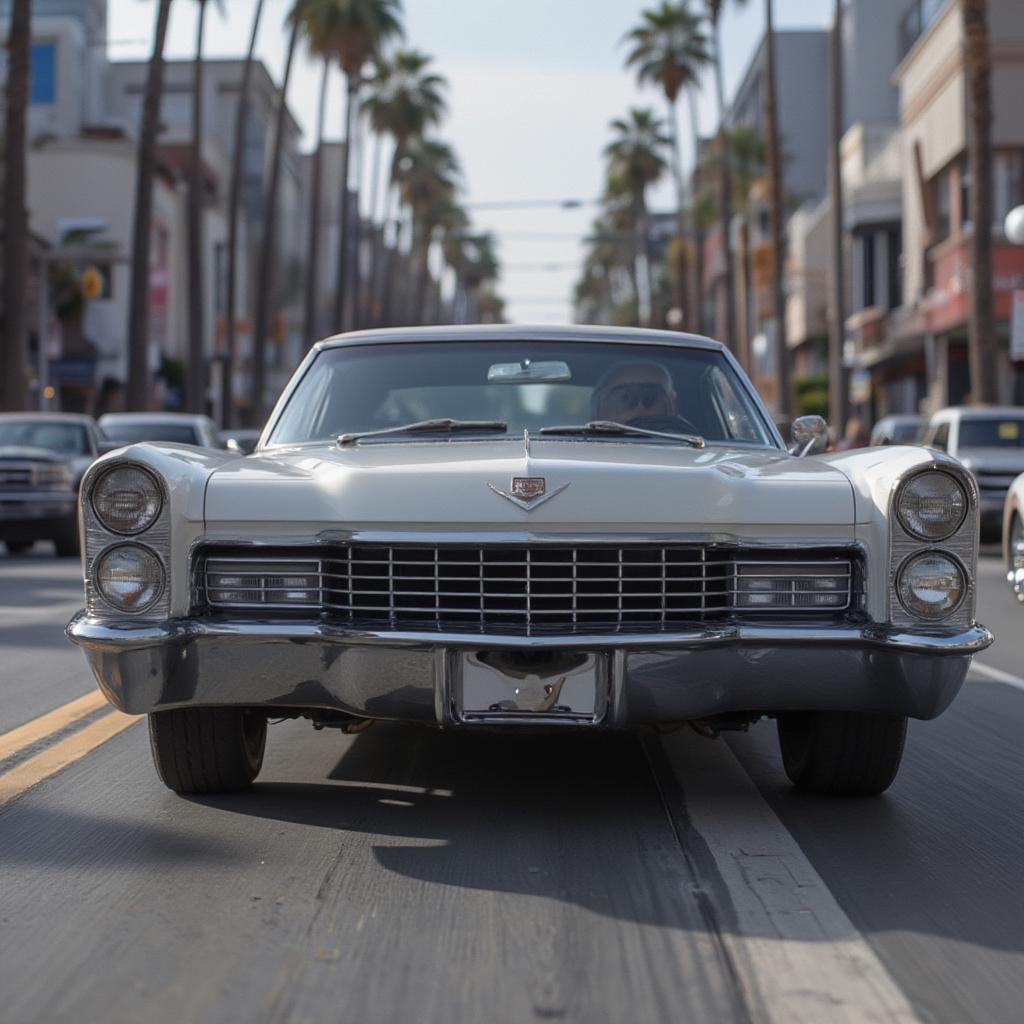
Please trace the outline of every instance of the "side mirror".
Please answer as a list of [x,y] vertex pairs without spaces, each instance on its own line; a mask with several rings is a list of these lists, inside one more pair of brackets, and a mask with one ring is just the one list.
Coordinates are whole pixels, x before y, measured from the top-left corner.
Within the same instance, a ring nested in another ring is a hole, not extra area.
[[791,434],[792,445],[790,449],[791,453],[800,456],[804,456],[816,454],[823,452],[827,449],[829,441],[828,427],[826,421],[822,417],[815,415],[800,416],[793,422]]

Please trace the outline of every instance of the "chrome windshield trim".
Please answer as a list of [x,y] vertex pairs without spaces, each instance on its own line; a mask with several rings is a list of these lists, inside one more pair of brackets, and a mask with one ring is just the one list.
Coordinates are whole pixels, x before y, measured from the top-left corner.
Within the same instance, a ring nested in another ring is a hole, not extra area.
[[659,634],[536,635],[527,637],[501,634],[359,630],[325,623],[267,619],[263,621],[227,621],[203,619],[171,620],[161,624],[115,625],[90,618],[82,610],[71,621],[65,630],[70,640],[86,648],[111,651],[178,645],[201,639],[231,641],[233,637],[293,643],[315,642],[429,648],[486,648],[615,650],[621,648],[656,650],[679,647],[701,647],[709,645],[752,644],[774,645],[791,643],[830,646],[874,646],[933,655],[973,655],[986,649],[993,641],[992,633],[979,623],[956,633],[913,634],[874,624],[859,626],[794,625],[790,626],[725,624]]

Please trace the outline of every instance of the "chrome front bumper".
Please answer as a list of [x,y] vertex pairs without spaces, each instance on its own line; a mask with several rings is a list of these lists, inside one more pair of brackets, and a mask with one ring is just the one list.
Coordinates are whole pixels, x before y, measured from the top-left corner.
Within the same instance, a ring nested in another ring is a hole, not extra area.
[[610,727],[701,719],[720,714],[796,710],[840,710],[895,714],[930,720],[946,709],[963,683],[972,656],[992,643],[990,631],[979,625],[954,635],[911,635],[876,626],[830,627],[721,626],[656,636],[521,637],[358,631],[322,623],[242,622],[191,619],[151,625],[113,626],[91,619],[82,611],[67,625],[68,638],[82,647],[103,693],[116,708],[135,714],[191,706],[257,706],[269,709],[329,709],[362,717],[455,725],[452,697],[464,651],[591,651],[602,657],[603,725]]

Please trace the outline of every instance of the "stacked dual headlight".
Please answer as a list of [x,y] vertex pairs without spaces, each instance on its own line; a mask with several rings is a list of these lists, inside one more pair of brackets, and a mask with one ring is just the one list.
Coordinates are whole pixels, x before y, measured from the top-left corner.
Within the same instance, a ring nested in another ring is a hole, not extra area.
[[[896,514],[903,529],[915,539],[937,545],[951,538],[962,528],[969,511],[969,497],[962,483],[951,474],[938,470],[928,470],[912,477],[900,486],[896,502]],[[899,567],[896,578],[896,593],[903,608],[915,618],[939,622],[953,614],[961,605],[969,589],[968,575],[959,559],[951,552],[933,548],[912,554]]]
[[[92,510],[99,524],[108,532],[124,537],[134,537],[145,532],[157,522],[163,507],[163,491],[155,476],[147,470],[134,464],[119,464],[104,472],[93,485],[90,496]],[[141,613],[152,607],[160,598],[166,585],[166,574],[162,561],[152,549],[140,543],[128,540],[106,547],[93,564],[92,575],[96,589],[105,602],[117,610],[129,613]]]

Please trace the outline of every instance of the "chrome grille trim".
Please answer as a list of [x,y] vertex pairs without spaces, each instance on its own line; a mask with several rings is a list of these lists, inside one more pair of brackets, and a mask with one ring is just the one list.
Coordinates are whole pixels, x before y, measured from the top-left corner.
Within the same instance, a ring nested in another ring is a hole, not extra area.
[[[563,545],[468,545],[344,544],[280,554],[201,552],[197,565],[198,590],[210,611],[286,611],[322,614],[334,621],[369,628],[479,631],[666,632],[684,623],[733,612],[753,616],[764,613],[845,613],[852,609],[858,594],[852,552],[785,552],[785,557],[692,545],[621,545],[595,543]],[[758,602],[749,601],[750,580],[758,580]],[[813,603],[813,594],[827,594],[832,604]]]

